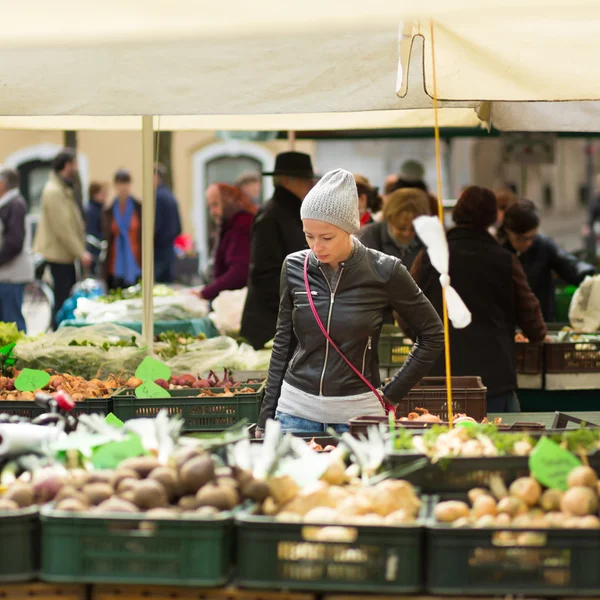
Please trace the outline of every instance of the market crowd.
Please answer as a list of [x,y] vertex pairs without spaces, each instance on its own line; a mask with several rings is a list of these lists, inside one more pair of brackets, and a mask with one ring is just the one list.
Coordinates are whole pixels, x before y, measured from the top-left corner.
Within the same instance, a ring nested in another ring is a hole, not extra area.
[[[380,388],[377,343],[382,324],[398,323],[416,343],[400,374],[381,391],[381,403],[402,397],[424,374],[444,375],[441,288],[438,275],[412,225],[417,216],[438,216],[438,199],[428,190],[420,163],[406,161],[399,174],[387,178],[381,195],[366,177],[339,169],[317,177],[309,155],[298,152],[279,153],[272,173],[244,173],[234,182],[212,183],[206,191],[206,206],[213,224],[212,253],[205,284],[196,293],[211,302],[224,290],[248,289],[240,335],[258,350],[274,338],[273,357],[261,422],[274,415],[295,427],[337,422],[330,409],[318,412],[315,398],[326,396],[329,379],[339,382],[341,399],[352,395],[365,411],[376,396],[368,387]],[[531,341],[544,341],[547,323],[555,319],[555,276],[576,286],[597,269],[568,253],[540,231],[540,217],[534,203],[517,197],[508,187],[494,191],[474,186],[464,189],[452,212],[453,226],[448,231],[451,282],[472,313],[472,324],[465,329],[450,329],[453,375],[480,375],[488,389],[488,411],[518,410],[514,342],[517,328]],[[32,251],[42,257],[53,278],[56,311],[68,297],[81,269],[102,278],[111,290],[135,284],[141,276],[141,202],[132,195],[132,175],[122,168],[115,172],[110,192],[108,184],[93,182],[89,190],[89,203],[84,209],[73,191],[78,169],[76,153],[66,148],[57,155],[41,198],[41,212]],[[33,278],[33,264],[25,223],[26,205],[19,191],[19,173],[7,168],[0,172],[0,319],[26,327],[21,312],[25,284]],[[156,189],[155,281],[172,283],[176,258],[175,243],[182,230],[176,199],[167,184],[168,172],[159,164],[154,173]],[[273,177],[274,195],[262,203],[262,176]]]

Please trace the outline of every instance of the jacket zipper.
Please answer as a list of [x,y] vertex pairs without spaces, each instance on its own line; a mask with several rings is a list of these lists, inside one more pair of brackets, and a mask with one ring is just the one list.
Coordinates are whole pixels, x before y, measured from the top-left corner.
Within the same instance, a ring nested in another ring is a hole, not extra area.
[[362,373],[363,376],[365,376],[366,361],[367,355],[367,351],[371,349],[371,342],[372,338],[369,336],[367,344],[366,344],[363,356]]
[[[343,272],[343,267],[341,270],[336,284],[335,289],[332,290],[331,286],[323,270],[319,266],[319,269],[323,275],[329,288],[331,296],[327,322],[327,326],[326,330],[328,335],[330,334],[330,329],[332,313],[335,297]],[[328,360],[329,348],[329,340],[326,340],[326,346],[324,364],[320,381],[320,394],[322,397],[323,393],[324,379]]]

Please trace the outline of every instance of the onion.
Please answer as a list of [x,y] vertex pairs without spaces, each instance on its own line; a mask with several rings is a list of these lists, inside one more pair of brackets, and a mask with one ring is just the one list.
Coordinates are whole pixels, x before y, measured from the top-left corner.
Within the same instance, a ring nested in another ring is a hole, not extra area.
[[66,476],[63,470],[59,470],[54,467],[47,467],[35,472],[33,478],[34,492],[39,503],[45,503],[53,500],[63,486],[66,478]]

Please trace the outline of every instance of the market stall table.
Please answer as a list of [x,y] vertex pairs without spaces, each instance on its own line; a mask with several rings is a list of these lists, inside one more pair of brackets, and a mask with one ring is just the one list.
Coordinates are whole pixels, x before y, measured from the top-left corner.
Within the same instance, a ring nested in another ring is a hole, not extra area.
[[[556,412],[523,412],[519,413],[492,413],[487,416],[491,421],[497,417],[501,418],[503,424],[508,425],[518,422],[530,422],[541,423],[545,425],[547,429],[551,428],[555,419]],[[600,411],[566,411],[568,415],[575,417],[583,421],[598,424],[600,424]],[[578,425],[573,426],[578,427]]]

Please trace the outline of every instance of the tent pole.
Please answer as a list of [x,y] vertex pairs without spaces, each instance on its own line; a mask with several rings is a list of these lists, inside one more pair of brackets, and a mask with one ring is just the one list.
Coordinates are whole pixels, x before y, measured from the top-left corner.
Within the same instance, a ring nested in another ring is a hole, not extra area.
[[153,176],[153,116],[142,116],[142,231],[142,292],[143,304],[142,337],[148,349],[148,353],[152,353],[154,334],[153,311],[154,263],[154,234],[155,212],[155,194]]
[[289,150],[292,151],[296,150],[295,149],[296,141],[296,132],[292,130],[289,130],[288,133]]

